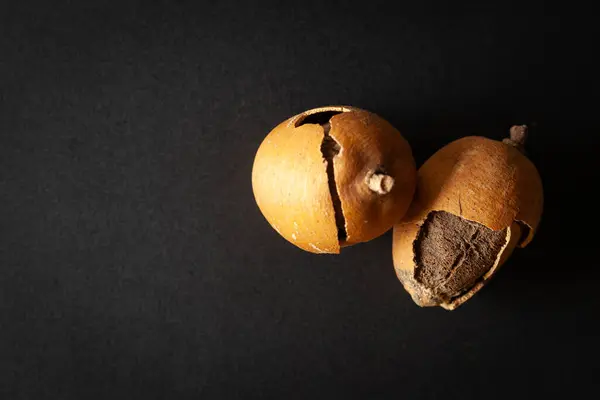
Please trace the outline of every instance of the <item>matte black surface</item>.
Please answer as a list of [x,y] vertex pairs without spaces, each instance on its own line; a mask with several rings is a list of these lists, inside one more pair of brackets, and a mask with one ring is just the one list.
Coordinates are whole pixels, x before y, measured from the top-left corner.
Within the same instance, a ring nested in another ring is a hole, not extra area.
[[[593,13],[580,8],[550,10],[542,4],[469,8],[454,3],[401,5],[398,11],[378,2],[277,5],[210,5],[199,2],[129,2],[5,1],[0,4],[0,399],[355,399],[488,399],[596,396],[598,387],[598,236],[593,231],[597,210],[598,98],[592,84],[598,69],[589,56],[597,52]],[[399,128],[411,144],[419,164],[447,142],[472,133],[501,139],[513,123],[534,124],[527,148],[545,183],[546,208],[539,234],[528,248],[517,252],[489,286],[457,311],[417,308],[395,278],[391,258],[391,235],[344,250],[340,256],[318,256],[303,252],[281,239],[262,217],[253,200],[250,177],[254,154],[265,134],[281,120],[309,108],[331,104],[350,104],[377,112]]]

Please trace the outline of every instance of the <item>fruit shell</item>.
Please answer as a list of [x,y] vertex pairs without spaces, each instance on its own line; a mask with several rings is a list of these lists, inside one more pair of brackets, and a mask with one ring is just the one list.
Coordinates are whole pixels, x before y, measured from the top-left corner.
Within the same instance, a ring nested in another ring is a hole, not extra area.
[[414,282],[415,261],[413,244],[426,217],[431,211],[445,211],[479,223],[493,230],[507,229],[507,244],[501,252],[496,263],[486,274],[483,279],[466,293],[449,304],[440,304],[443,308],[454,309],[478,291],[508,257],[515,246],[524,247],[532,240],[540,220],[543,207],[543,192],[541,180],[535,166],[520,152],[512,146],[482,137],[466,137],[451,143],[430,157],[418,172],[417,192],[407,216],[394,227],[393,244],[394,263],[398,276],[417,304],[425,306],[431,305],[421,287]]
[[[357,108],[345,106],[330,106],[310,110],[292,117],[280,124],[265,138],[256,155],[253,168],[252,181],[255,198],[260,209],[267,220],[283,237],[300,248],[315,253],[339,253],[341,247],[370,240],[389,230],[406,212],[412,199],[416,184],[416,168],[410,147],[400,133],[386,121],[374,114]],[[322,125],[309,123],[303,124],[304,119],[314,113],[337,111],[341,113],[330,118],[328,135],[339,145],[339,153],[333,157],[333,174],[345,224],[346,238],[340,243],[331,191],[328,186],[327,163],[320,148],[326,133]],[[376,173],[384,173],[393,178],[393,186],[385,193],[379,193],[370,188],[370,179]]]
[[[310,124],[294,127],[293,118],[280,124],[270,132],[257,151],[253,167],[252,184],[256,202],[266,219],[279,234],[297,246],[307,251],[318,253],[339,253],[340,249],[333,205],[328,183],[327,166],[320,149],[324,134],[323,128],[319,125]],[[285,157],[280,156],[285,151]]]
[[[383,234],[405,215],[411,203],[416,188],[416,166],[409,144],[395,128],[381,117],[363,110],[356,109],[351,113],[338,114],[331,119],[331,129],[329,134],[341,147],[340,153],[333,159],[335,180],[345,220],[346,238],[343,246],[369,241]],[[393,177],[394,182],[390,191],[385,194],[377,193],[369,187],[368,182],[372,175],[378,171]],[[368,131],[368,135],[356,135],[357,131]]]

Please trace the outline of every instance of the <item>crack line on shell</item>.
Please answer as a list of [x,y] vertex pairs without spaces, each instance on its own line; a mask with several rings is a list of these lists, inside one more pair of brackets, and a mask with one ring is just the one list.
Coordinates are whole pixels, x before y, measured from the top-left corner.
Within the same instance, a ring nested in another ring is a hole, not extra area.
[[347,239],[346,224],[338,191],[335,179],[334,166],[333,160],[339,153],[341,149],[340,145],[329,134],[331,127],[330,122],[322,124],[324,135],[321,147],[322,154],[327,164],[326,168],[328,179],[329,189],[334,209],[334,213],[338,234],[338,241],[343,242]]

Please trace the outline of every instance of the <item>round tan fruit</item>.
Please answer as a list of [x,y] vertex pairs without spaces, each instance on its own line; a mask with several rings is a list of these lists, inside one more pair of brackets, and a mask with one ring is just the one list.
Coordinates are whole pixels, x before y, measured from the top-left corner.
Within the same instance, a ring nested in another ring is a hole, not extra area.
[[511,138],[502,142],[480,137],[465,137],[449,144],[430,157],[419,170],[415,198],[405,218],[394,227],[393,244],[393,258],[397,276],[419,306],[439,306],[451,310],[465,302],[484,286],[491,277],[508,258],[515,247],[525,247],[532,239],[539,223],[543,207],[543,192],[541,180],[536,168],[522,152],[526,134],[526,126],[511,127]]
[[347,106],[331,106],[308,110],[281,123],[268,134],[257,151],[252,172],[252,182],[255,199],[262,213],[275,230],[294,245],[313,253],[339,253],[341,247],[371,240],[389,230],[406,212],[413,196],[416,182],[416,169],[410,146],[397,130],[381,117],[361,109]]

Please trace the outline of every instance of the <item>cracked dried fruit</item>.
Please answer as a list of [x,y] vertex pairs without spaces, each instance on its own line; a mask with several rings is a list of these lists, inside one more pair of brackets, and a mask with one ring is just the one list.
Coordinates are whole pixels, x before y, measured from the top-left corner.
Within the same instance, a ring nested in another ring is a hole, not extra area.
[[465,302],[484,286],[491,277],[508,258],[515,247],[524,247],[532,240],[540,219],[543,207],[543,188],[537,169],[522,152],[527,130],[525,126],[513,126],[510,137],[501,142],[481,137],[465,137],[449,144],[430,157],[418,171],[417,194],[405,218],[394,227],[393,244],[393,258],[397,276],[419,306],[439,306],[451,310]]
[[262,213],[275,230],[296,246],[313,253],[339,253],[341,247],[371,240],[389,230],[406,212],[413,196],[416,182],[416,169],[410,146],[397,130],[381,117],[361,109],[345,106],[329,106],[310,110],[292,117],[275,127],[266,137],[257,151],[252,172],[252,182],[255,199]]

